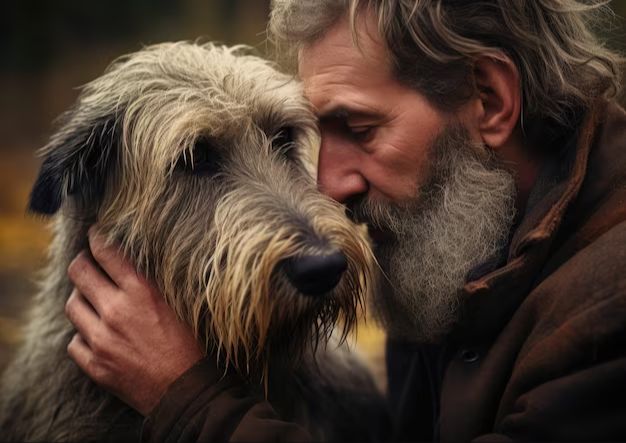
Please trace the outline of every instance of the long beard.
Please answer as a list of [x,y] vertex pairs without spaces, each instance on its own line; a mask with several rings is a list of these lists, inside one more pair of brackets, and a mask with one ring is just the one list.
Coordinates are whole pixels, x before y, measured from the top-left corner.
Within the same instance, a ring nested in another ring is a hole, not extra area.
[[515,186],[513,176],[503,169],[485,147],[471,142],[465,129],[456,125],[446,128],[433,144],[431,153],[433,166],[431,175],[414,200],[399,204],[367,200],[360,201],[351,209],[354,218],[387,233],[387,240],[376,246],[375,253],[383,274],[373,300],[374,314],[391,337],[420,342],[434,342],[450,331],[458,319],[462,300],[461,291],[469,273],[478,266],[497,259],[506,245],[514,217]]

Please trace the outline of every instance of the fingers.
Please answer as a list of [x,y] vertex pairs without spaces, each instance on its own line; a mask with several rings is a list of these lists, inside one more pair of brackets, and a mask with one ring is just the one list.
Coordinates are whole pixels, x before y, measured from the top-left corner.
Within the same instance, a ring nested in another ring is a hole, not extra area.
[[[67,346],[67,352],[71,359],[86,373],[93,379],[95,374],[92,374],[93,360],[93,353],[83,338],[80,334],[74,334],[74,335]],[[100,380],[93,380],[97,382]]]
[[87,372],[88,367],[92,357],[92,353],[89,347],[79,333],[76,333],[72,338],[67,347],[68,354],[72,360],[74,360],[83,371]]
[[77,289],[74,289],[65,305],[65,312],[67,317],[81,335],[88,343],[92,343],[92,336],[95,329],[99,327],[99,317],[92,307],[80,293]]
[[[151,303],[156,306],[164,302],[157,288],[149,281],[138,273],[130,262],[125,259],[118,246],[107,244],[103,236],[99,235],[92,226],[89,231],[89,241],[93,256],[87,251],[83,251],[73,260],[68,269],[68,276],[84,299],[85,304],[81,305],[79,296],[74,295],[68,303],[70,310],[68,316],[72,314],[72,307],[76,304],[76,319],[85,323],[76,325],[90,344],[94,343],[86,329],[91,328],[88,311],[84,308],[91,306],[103,328],[118,330],[123,327],[131,312],[137,311],[136,307],[140,306],[144,308]],[[72,322],[76,323],[74,319],[70,318]]]
[[82,251],[71,263],[68,269],[68,276],[80,293],[86,298],[96,311],[101,317],[105,304],[118,290],[114,283],[100,270],[87,251]]
[[69,356],[92,380],[98,384],[106,387],[110,378],[110,376],[103,366],[97,363],[94,353],[87,343],[79,333],[76,333],[72,338],[67,347],[67,351]]
[[88,233],[89,244],[92,255],[105,272],[117,286],[124,290],[132,289],[134,285],[139,277],[134,267],[124,256],[116,244],[107,245],[105,238],[97,233],[95,226],[91,226]]

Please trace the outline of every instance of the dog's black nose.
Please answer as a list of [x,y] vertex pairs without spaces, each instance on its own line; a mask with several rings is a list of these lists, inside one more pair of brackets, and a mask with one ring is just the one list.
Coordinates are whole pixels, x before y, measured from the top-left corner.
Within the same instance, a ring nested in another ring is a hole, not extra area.
[[323,255],[312,255],[292,257],[285,260],[284,267],[287,276],[292,284],[304,295],[311,296],[315,296],[323,294],[333,289],[339,282],[348,265],[345,255],[340,252]]

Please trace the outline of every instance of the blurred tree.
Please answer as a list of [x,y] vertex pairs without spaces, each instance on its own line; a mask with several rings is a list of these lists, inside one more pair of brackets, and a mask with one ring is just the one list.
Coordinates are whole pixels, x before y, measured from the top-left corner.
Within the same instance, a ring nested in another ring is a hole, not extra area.
[[100,1],[66,0],[51,2],[43,0],[21,0],[5,3],[0,36],[0,46],[3,56],[0,60],[0,70],[38,71],[48,66],[50,62],[69,46],[74,46],[78,41],[82,45],[88,45],[127,38],[157,21],[177,13],[178,3],[167,0],[114,0]]
[[269,0],[109,0],[105,1],[61,0],[53,2],[42,0],[15,0],[4,3],[0,17],[0,50],[3,56],[0,60],[0,70],[16,72],[38,72],[45,69],[59,57],[72,48],[138,41],[149,43],[164,40],[194,39],[200,35],[230,43],[243,42],[255,44],[262,39],[254,37],[263,30],[269,8]]

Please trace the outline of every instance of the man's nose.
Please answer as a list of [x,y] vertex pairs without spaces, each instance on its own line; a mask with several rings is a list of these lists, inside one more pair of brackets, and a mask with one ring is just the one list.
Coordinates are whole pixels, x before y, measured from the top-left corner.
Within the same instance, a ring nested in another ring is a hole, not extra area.
[[368,192],[368,183],[361,171],[359,166],[358,155],[349,149],[343,149],[339,146],[333,145],[331,140],[327,141],[323,140],[320,150],[318,169],[318,184],[320,191],[342,204],[357,196]]

